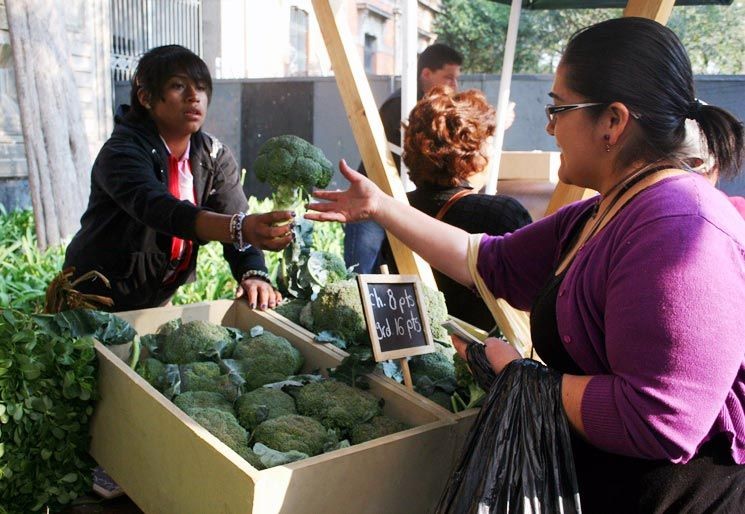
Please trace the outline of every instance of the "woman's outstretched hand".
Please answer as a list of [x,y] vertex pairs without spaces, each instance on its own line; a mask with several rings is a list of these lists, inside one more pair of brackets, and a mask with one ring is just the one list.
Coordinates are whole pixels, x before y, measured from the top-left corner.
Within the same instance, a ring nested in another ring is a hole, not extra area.
[[306,208],[310,211],[305,214],[306,219],[317,221],[334,221],[348,223],[374,218],[379,209],[382,192],[370,179],[350,168],[343,159],[339,164],[339,168],[342,174],[350,183],[350,187],[344,191],[326,191],[322,190],[314,191],[313,196],[318,199],[326,201],[310,203]]

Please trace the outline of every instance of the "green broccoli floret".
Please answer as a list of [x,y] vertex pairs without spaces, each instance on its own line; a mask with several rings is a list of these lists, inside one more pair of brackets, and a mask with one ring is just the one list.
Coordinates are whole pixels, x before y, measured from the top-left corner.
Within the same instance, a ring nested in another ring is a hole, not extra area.
[[181,392],[194,391],[205,391],[219,393],[227,400],[231,402],[235,401],[241,392],[239,386],[226,374],[222,374],[219,365],[213,362],[196,362],[179,366],[179,371],[181,382]]
[[250,391],[265,384],[283,380],[288,376],[298,373],[302,368],[304,361],[301,353],[295,348],[290,343],[286,338],[265,331],[256,337],[249,337],[240,342],[234,352],[234,358],[238,360],[246,381],[245,390]]
[[333,431],[328,430],[314,418],[293,414],[278,417],[261,423],[254,432],[254,441],[265,445],[281,452],[298,451],[311,456],[321,454],[327,446],[337,443]]
[[176,318],[165,323],[159,326],[154,334],[161,336],[166,337],[168,336],[182,325],[182,321],[180,318]]
[[442,353],[436,352],[425,354],[412,357],[409,362],[412,375],[419,376],[426,376],[436,383],[442,380],[450,380],[455,381],[456,377],[454,364],[452,360]]
[[456,353],[453,358],[456,379],[458,387],[468,396],[465,400],[461,397],[464,395],[456,392],[457,397],[460,401],[456,403],[460,410],[477,407],[480,405],[486,396],[485,392],[477,383],[468,366],[467,362]]
[[234,343],[233,339],[225,328],[203,320],[196,320],[183,324],[166,336],[160,348],[160,354],[163,361],[167,363],[184,364],[208,359],[212,355],[216,354],[225,357],[229,357]]
[[219,393],[207,391],[187,391],[177,396],[172,402],[188,415],[193,409],[214,408],[226,412],[232,415],[235,414],[232,403],[228,401]]
[[307,262],[308,275],[317,284],[323,287],[333,283],[345,280],[349,277],[349,272],[342,257],[334,253],[323,251],[312,251]]
[[408,429],[409,425],[386,416],[376,416],[366,423],[355,426],[351,431],[351,444],[358,444],[394,433]]
[[154,358],[151,357],[139,362],[136,368],[136,372],[157,390],[163,392],[166,385],[165,366],[162,362]]
[[294,299],[287,301],[285,301],[275,308],[275,312],[281,315],[296,324],[300,324],[300,314],[302,310],[308,303],[307,301],[299,299]]
[[238,452],[247,447],[248,441],[248,436],[246,430],[241,426],[233,415],[219,409],[213,408],[194,408],[189,413],[190,417],[214,435],[234,451]]
[[312,302],[308,302],[301,310],[299,316],[299,324],[303,327],[310,331],[314,331],[314,326],[312,308]]
[[273,191],[274,210],[292,209],[302,205],[314,188],[325,188],[329,183],[333,175],[333,168],[331,163],[324,155],[322,150],[301,138],[293,135],[282,135],[268,139],[261,147],[254,163],[254,171],[258,180],[269,184]]
[[314,331],[321,332],[326,330],[335,332],[341,338],[349,343],[366,343],[369,339],[359,289],[356,280],[344,280],[328,285],[322,289],[311,305]]
[[382,402],[369,393],[352,387],[335,380],[326,380],[308,384],[298,390],[295,397],[298,413],[318,419],[327,428],[338,430],[344,433],[357,425],[368,421],[382,412],[381,406]]
[[295,401],[291,396],[279,389],[260,387],[240,396],[236,402],[237,419],[239,420],[240,424],[249,430],[253,430],[257,426],[264,421],[285,415],[296,414]]
[[182,387],[186,386],[186,390],[200,390],[197,386],[199,382],[203,379],[218,377],[221,373],[219,365],[213,362],[192,362],[179,366],[179,371],[181,379]]
[[450,342],[450,338],[447,331],[442,325],[448,318],[447,306],[443,293],[427,286],[423,287],[425,306],[431,333],[433,338],[441,341]]

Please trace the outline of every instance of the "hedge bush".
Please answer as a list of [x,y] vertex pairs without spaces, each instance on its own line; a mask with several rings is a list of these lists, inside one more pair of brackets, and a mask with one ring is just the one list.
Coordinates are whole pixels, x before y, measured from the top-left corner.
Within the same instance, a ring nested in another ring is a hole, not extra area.
[[[40,312],[44,305],[44,296],[47,285],[62,268],[64,257],[65,245],[51,247],[42,253],[37,247],[32,211],[24,210],[7,213],[0,204],[0,308],[11,307],[26,312]],[[235,283],[223,258],[221,245],[214,242],[200,248],[196,282],[181,287],[172,300],[174,305],[233,298],[235,290]],[[314,248],[343,255],[343,230],[339,223],[317,223],[314,232]],[[249,203],[249,213],[272,211],[271,199],[260,201],[251,197]],[[272,276],[276,275],[280,253],[265,252],[267,267]]]

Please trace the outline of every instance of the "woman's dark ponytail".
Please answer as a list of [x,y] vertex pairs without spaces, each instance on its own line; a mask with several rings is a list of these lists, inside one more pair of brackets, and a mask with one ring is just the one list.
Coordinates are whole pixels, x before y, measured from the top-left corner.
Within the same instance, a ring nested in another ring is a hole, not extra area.
[[699,125],[701,131],[705,137],[708,150],[714,159],[719,172],[719,177],[726,179],[732,179],[738,175],[745,159],[745,131],[742,123],[736,119],[727,111],[718,107],[699,103],[699,107],[695,113],[695,120]]

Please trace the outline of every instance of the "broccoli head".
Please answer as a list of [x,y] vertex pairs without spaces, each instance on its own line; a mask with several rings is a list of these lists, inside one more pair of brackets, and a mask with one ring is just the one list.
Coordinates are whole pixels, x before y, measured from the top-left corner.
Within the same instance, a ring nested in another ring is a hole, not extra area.
[[382,412],[381,401],[369,393],[352,387],[336,380],[325,380],[308,384],[299,389],[295,394],[297,408],[299,413],[319,420],[325,427],[344,433],[357,425],[368,421]]
[[348,343],[363,343],[369,341],[366,323],[358,286],[356,280],[344,280],[328,285],[320,291],[311,305],[311,309],[313,321],[313,330],[317,332],[332,331]]
[[312,302],[308,302],[301,310],[299,314],[299,324],[303,327],[310,331],[314,331],[314,326],[312,308]]
[[176,318],[165,323],[159,326],[155,333],[157,335],[165,337],[169,335],[174,331],[181,326],[182,322],[180,318]]
[[314,418],[293,414],[279,417],[265,421],[258,426],[254,433],[254,441],[281,452],[298,451],[310,456],[317,455],[323,452],[325,448],[336,443],[336,438],[334,433],[326,428]]
[[253,430],[257,426],[264,421],[285,415],[296,414],[295,401],[291,396],[279,389],[260,387],[240,396],[236,402],[237,419],[239,420],[240,424],[249,430]]
[[471,408],[479,406],[486,397],[486,393],[479,385],[469,369],[467,361],[462,358],[457,353],[453,357],[456,379],[458,385],[463,394],[458,394],[458,398],[462,399],[462,395],[467,394],[467,402],[460,406],[463,409]]
[[291,209],[302,204],[314,188],[323,188],[328,185],[333,175],[333,167],[331,163],[324,155],[322,150],[301,138],[293,135],[282,135],[268,139],[261,147],[254,163],[254,172],[259,181],[269,184],[273,191],[274,206],[275,210]]
[[233,402],[238,396],[240,392],[240,387],[231,378],[228,374],[222,374],[219,365],[213,362],[196,362],[179,366],[179,371],[181,383],[180,389],[182,393],[189,391],[205,391],[219,393],[228,401]]
[[202,360],[206,360],[212,355],[217,355],[229,357],[234,341],[228,330],[221,326],[200,320],[184,323],[166,336],[159,350],[162,360],[167,363],[180,364],[185,364]]
[[388,417],[380,415],[373,418],[368,422],[357,425],[351,431],[351,444],[358,444],[394,433],[408,429],[410,426],[404,423]]
[[447,306],[443,293],[424,285],[423,290],[424,301],[431,333],[433,338],[441,341],[450,342],[450,338],[447,331],[442,325],[448,318]]
[[219,393],[208,391],[187,391],[177,396],[172,402],[188,415],[193,409],[214,408],[228,413],[234,416],[234,411],[232,403],[228,401]]
[[265,384],[283,380],[288,376],[298,373],[302,367],[304,362],[302,355],[286,338],[265,331],[258,336],[246,338],[239,343],[234,352],[234,358],[238,360],[246,382],[245,389],[249,391]]
[[296,324],[300,324],[300,314],[303,308],[308,302],[301,299],[294,299],[282,302],[282,303],[276,307],[275,312],[281,315]]
[[136,372],[156,389],[161,392],[163,391],[166,385],[165,366],[162,362],[154,358],[151,357],[139,362],[136,367]]
[[310,254],[307,264],[308,273],[311,280],[318,285],[323,286],[344,280],[349,277],[349,272],[342,257],[334,253],[325,251],[313,251]]
[[455,367],[453,361],[444,354],[437,352],[425,354],[412,357],[409,363],[412,375],[419,376],[427,376],[435,383],[442,380],[451,380],[455,381],[456,377]]
[[188,413],[192,419],[198,423],[214,435],[234,451],[239,452],[248,445],[248,436],[246,430],[241,426],[233,415],[217,408],[207,407],[209,408],[197,408],[193,409]]

